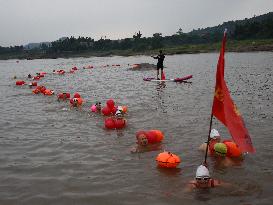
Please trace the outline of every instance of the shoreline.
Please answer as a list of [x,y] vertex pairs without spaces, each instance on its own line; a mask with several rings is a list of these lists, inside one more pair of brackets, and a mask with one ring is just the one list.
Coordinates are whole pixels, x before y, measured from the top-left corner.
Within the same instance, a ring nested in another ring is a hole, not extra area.
[[[26,51],[23,53],[8,53],[0,54],[0,60],[18,59],[21,60],[28,59],[26,60],[41,59],[46,59],[69,58],[74,58],[81,57],[86,58],[93,57],[122,56],[127,57],[125,56],[147,55],[151,55],[159,52],[158,50],[162,49],[166,55],[186,54],[209,53],[219,52],[221,42],[217,43],[207,44],[196,44],[192,45],[190,44],[173,47],[165,47],[157,49],[144,51],[123,50],[94,51],[67,52],[57,53],[46,53],[41,51],[35,53],[30,51]],[[227,42],[226,52],[247,52],[266,51],[273,52],[273,39],[262,39],[258,40],[251,40],[235,41],[231,40]]]

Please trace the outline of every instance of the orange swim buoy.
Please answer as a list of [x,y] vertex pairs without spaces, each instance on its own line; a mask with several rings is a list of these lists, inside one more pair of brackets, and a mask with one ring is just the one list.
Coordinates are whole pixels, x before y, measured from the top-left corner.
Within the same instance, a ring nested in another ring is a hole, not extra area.
[[106,118],[104,122],[105,128],[110,129],[115,129],[116,125],[115,124],[115,120],[110,117]]
[[126,106],[122,106],[122,109],[124,113],[127,113],[128,109],[128,107]]
[[66,100],[70,98],[70,93],[59,93],[57,96],[58,100],[62,99],[60,100]]
[[80,94],[76,92],[74,95],[74,98],[81,98]]
[[37,86],[37,82],[33,81],[35,82],[31,82],[31,86]]
[[230,141],[224,141],[226,142],[222,142],[227,146],[227,152],[226,156],[231,157],[240,157],[242,153],[238,146],[234,142]]
[[102,109],[102,113],[104,116],[108,116],[111,115],[111,111],[109,107],[105,106],[107,107],[103,107]]
[[16,85],[20,86],[25,84],[25,81],[16,81]]
[[40,90],[36,88],[37,89],[32,90],[32,93],[35,94],[39,94],[40,92]]
[[83,103],[83,99],[81,98],[77,98],[78,100],[78,105],[82,105]]
[[108,108],[112,110],[115,106],[115,103],[113,99],[110,99],[106,101],[106,104]]
[[168,168],[176,168],[179,164],[181,162],[180,158],[176,155],[170,152],[165,152],[167,151],[160,153],[156,158],[157,163],[159,167]]
[[121,119],[117,118],[119,119],[115,119],[115,125],[116,129],[121,129],[125,127],[126,125],[126,120],[125,119]]
[[39,76],[35,76],[34,78],[33,76],[33,80],[39,80],[41,78]]
[[156,134],[156,142],[161,142],[164,138],[164,134],[159,130],[150,130],[151,132],[155,132]]
[[49,96],[54,94],[54,91],[49,89],[46,89],[43,93],[44,95],[48,95]]

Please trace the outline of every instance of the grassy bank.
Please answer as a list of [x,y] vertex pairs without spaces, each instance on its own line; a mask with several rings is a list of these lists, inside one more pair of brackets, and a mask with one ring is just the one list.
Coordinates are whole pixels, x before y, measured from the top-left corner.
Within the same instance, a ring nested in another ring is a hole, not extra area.
[[[4,53],[0,54],[0,60],[15,59],[36,59],[59,58],[84,57],[98,56],[97,57],[118,55],[119,56],[147,55],[156,54],[159,49],[153,50],[139,51],[135,51],[131,49],[129,50],[120,50],[98,51],[89,51],[69,52],[55,53],[49,54],[42,52],[37,51],[35,52],[11,53]],[[227,46],[226,48],[227,52],[242,52],[265,51],[273,51],[273,39],[267,39],[265,40],[257,40],[229,41],[227,42]],[[219,43],[207,44],[188,45],[184,45],[172,47],[166,47],[162,48],[167,55],[180,54],[200,53],[215,52],[219,52],[220,46],[220,41]]]

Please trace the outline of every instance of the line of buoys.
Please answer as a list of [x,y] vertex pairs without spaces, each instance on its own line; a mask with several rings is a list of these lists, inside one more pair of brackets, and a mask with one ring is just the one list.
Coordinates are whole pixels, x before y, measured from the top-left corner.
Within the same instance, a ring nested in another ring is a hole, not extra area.
[[[106,104],[102,109],[100,101],[90,107],[90,111],[99,113],[100,112],[105,116],[111,116],[105,118],[104,123],[106,129],[122,129],[127,126],[127,122],[124,116],[128,110],[128,106],[117,106],[112,98],[106,101]],[[141,131],[137,132],[136,136],[138,144],[142,146],[145,146],[149,144],[154,144],[162,142],[164,138],[164,134],[159,130],[148,130],[146,131]],[[179,157],[173,153],[164,151],[164,152],[159,154],[156,158],[157,163],[159,167],[170,168],[176,168],[181,161]],[[78,107],[82,105],[84,101],[79,93],[75,93],[71,99],[70,97],[70,93],[65,92],[57,93],[57,99],[65,101],[69,99],[70,105],[73,107]],[[55,91],[48,89],[42,85],[37,85],[37,82],[32,82],[31,86],[38,86],[32,91],[35,95],[41,93],[45,95],[53,95]],[[33,77],[38,80],[47,73],[41,72],[38,76]],[[65,74],[65,70],[52,71],[60,75]],[[75,65],[70,71],[70,73],[74,73],[78,69]],[[26,82],[19,82],[18,85],[22,85]],[[120,66],[118,63],[111,66]],[[93,66],[89,66],[88,69],[93,68]],[[110,65],[106,65],[107,68]]]

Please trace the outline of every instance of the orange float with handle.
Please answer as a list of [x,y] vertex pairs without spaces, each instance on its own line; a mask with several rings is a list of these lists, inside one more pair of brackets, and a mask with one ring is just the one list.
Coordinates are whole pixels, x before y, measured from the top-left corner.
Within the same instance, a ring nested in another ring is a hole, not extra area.
[[181,162],[180,158],[176,155],[170,152],[163,151],[165,152],[160,153],[156,158],[157,163],[159,167],[168,168],[176,168],[179,164]]

